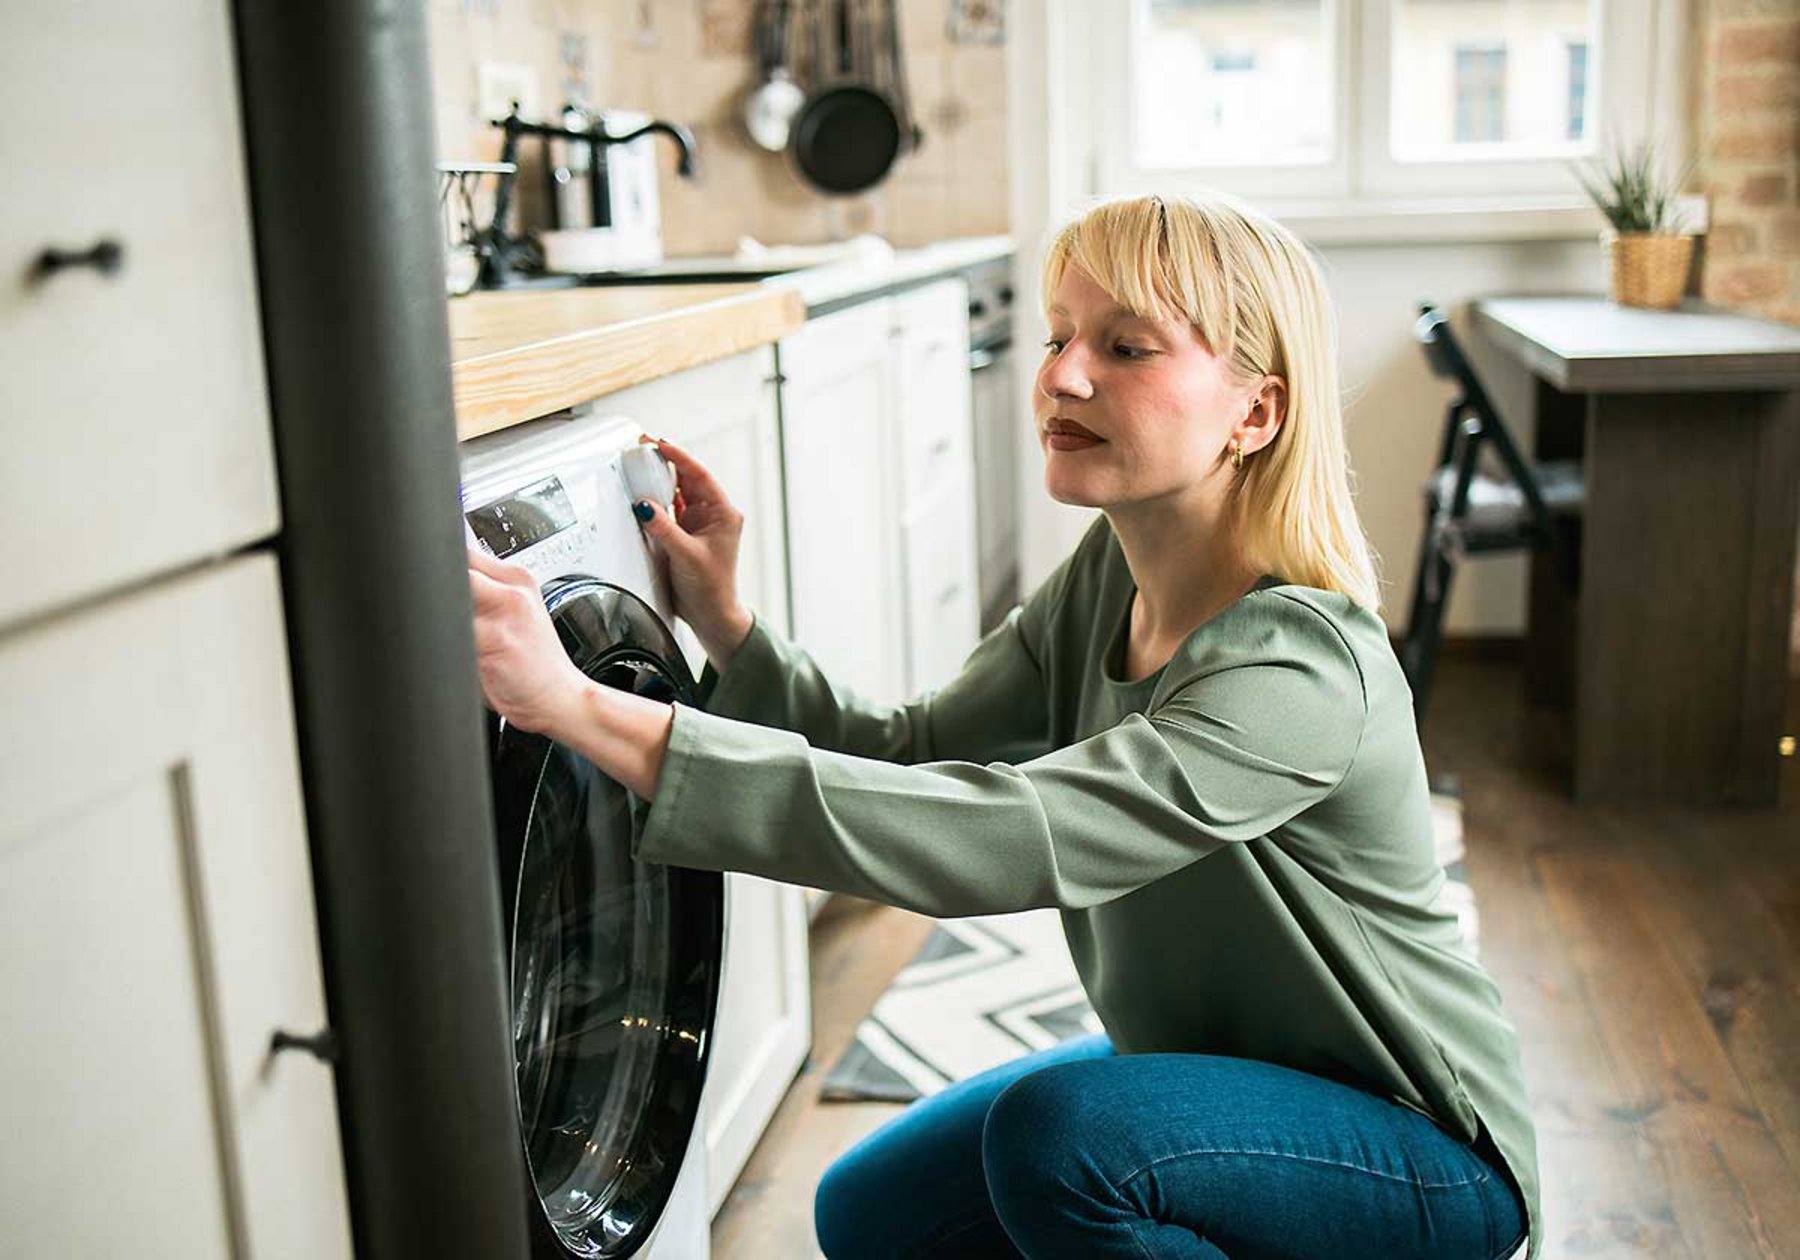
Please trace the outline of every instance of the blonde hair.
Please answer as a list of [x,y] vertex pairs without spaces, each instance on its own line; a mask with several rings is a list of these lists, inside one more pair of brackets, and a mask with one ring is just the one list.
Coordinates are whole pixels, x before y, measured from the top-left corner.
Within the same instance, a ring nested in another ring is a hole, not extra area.
[[1181,316],[1240,379],[1249,382],[1270,374],[1287,384],[1286,417],[1273,442],[1244,460],[1230,488],[1229,522],[1250,560],[1290,582],[1342,593],[1366,609],[1377,611],[1380,597],[1374,557],[1355,513],[1337,372],[1336,328],[1332,305],[1313,256],[1287,229],[1221,195],[1199,198],[1143,196],[1100,203],[1060,230],[1045,256],[1042,279],[1045,306],[1071,262],[1140,318]]

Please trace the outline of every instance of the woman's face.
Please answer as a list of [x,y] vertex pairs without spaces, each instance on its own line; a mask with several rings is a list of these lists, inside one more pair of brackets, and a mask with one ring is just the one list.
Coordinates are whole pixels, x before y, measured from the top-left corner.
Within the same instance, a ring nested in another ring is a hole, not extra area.
[[1046,455],[1045,488],[1059,502],[1105,509],[1190,492],[1216,476],[1222,487],[1230,476],[1229,444],[1247,415],[1255,389],[1233,379],[1227,364],[1212,353],[1185,319],[1135,317],[1083,271],[1072,264],[1066,267],[1052,295],[1048,313],[1050,339],[1037,375],[1033,399],[1039,442]]

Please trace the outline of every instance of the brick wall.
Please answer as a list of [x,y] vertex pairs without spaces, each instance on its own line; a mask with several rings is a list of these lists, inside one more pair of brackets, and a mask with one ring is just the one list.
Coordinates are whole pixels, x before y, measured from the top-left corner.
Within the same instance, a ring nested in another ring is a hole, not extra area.
[[[1698,164],[1695,176],[1709,197],[1711,222],[1700,278],[1702,295],[1711,302],[1800,326],[1800,0],[1694,0],[1695,49],[1699,52],[1692,87]],[[1800,608],[1796,606],[1791,640],[1793,673],[1800,674]]]
[[1712,220],[1701,287],[1708,301],[1800,325],[1800,0],[1697,0],[1695,11],[1700,57],[1696,75],[1698,176],[1710,199]]

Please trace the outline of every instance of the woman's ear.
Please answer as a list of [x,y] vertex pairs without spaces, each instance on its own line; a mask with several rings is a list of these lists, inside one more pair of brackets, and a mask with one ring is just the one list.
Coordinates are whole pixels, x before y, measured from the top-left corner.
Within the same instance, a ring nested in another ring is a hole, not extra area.
[[1262,449],[1273,441],[1285,419],[1287,406],[1287,389],[1285,381],[1279,376],[1264,376],[1254,394],[1250,397],[1247,411],[1238,428],[1237,440],[1241,443],[1246,455]]

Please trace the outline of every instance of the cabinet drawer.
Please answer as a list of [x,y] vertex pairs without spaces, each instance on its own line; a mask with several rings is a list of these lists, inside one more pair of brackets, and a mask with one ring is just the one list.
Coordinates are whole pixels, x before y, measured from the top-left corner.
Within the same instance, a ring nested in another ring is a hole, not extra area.
[[903,527],[910,694],[917,695],[944,684],[956,674],[978,641],[980,612],[976,564],[976,539],[972,479],[966,476],[947,482],[906,516]]
[[[242,150],[230,5],[223,0],[104,5],[23,0],[8,6],[6,39],[0,43],[0,115],[9,119],[0,150],[11,195],[0,225],[0,342],[6,349],[0,396],[8,449],[0,465],[0,501],[7,503],[7,557],[0,565],[0,624],[265,537],[277,528],[277,506]],[[115,242],[122,254],[113,274],[77,264],[45,272],[36,265],[47,249],[84,252],[99,242]]]
[[911,505],[950,480],[967,475],[972,466],[971,397],[968,344],[967,287],[960,279],[932,284],[894,299],[894,324],[898,342],[896,368],[896,438],[904,481],[904,501]]
[[812,389],[861,369],[861,365],[872,356],[884,356],[893,331],[893,299],[880,298],[809,320],[796,332],[780,342],[781,370],[786,382],[799,391]]

